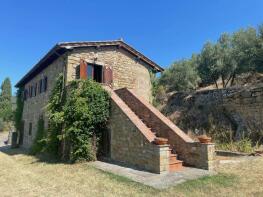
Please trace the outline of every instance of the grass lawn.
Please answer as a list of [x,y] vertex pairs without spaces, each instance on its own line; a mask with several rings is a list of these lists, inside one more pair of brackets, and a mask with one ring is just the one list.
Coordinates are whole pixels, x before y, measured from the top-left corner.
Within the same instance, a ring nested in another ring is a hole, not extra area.
[[157,190],[131,181],[125,178],[108,173],[103,172],[92,167],[86,163],[76,164],[72,165],[68,164],[56,163],[51,161],[47,162],[42,161],[35,157],[24,154],[18,150],[9,150],[4,153],[0,151],[0,196],[108,196],[196,196],[263,196],[263,158],[259,158],[250,162],[246,162],[226,165],[218,169],[219,174],[212,177],[206,177],[193,181],[189,181],[174,187],[164,190]]

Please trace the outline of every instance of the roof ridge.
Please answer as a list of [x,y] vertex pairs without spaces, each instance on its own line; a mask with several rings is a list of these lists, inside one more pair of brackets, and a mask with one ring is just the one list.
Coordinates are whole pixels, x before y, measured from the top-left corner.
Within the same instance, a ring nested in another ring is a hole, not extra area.
[[114,40],[104,40],[90,41],[85,40],[87,41],[76,41],[62,42],[58,42],[57,45],[60,45],[58,46],[65,44],[81,43],[97,43],[101,42],[99,43],[112,42],[124,42],[122,38]]

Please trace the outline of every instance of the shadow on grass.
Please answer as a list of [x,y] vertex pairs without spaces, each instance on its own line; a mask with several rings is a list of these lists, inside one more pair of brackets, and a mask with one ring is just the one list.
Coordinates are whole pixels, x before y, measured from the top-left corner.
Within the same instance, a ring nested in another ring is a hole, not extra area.
[[56,158],[56,157],[50,154],[44,153],[36,154],[32,154],[31,155],[30,150],[22,148],[11,148],[11,146],[9,145],[4,146],[0,147],[0,152],[1,152],[10,156],[21,155],[32,156],[36,158],[36,160],[31,163],[39,163],[44,162],[42,163],[57,164],[72,164],[69,162],[65,162]]

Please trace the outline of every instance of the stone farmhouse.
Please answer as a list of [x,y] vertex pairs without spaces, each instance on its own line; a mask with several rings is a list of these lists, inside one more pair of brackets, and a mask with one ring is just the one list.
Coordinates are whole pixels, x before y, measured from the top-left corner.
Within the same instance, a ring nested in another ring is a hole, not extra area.
[[[181,170],[183,165],[187,165],[205,169],[212,169],[214,162],[214,144],[204,144],[194,141],[150,104],[151,100],[151,86],[150,73],[162,72],[164,69],[129,45],[121,40],[116,40],[112,41],[86,42],[66,42],[56,44],[15,86],[24,89],[23,127],[19,140],[19,144],[25,148],[29,148],[32,144],[33,140],[36,136],[37,124],[39,117],[45,115],[45,107],[47,103],[56,79],[59,73],[63,73],[65,77],[65,84],[75,79],[92,79],[100,83],[107,85],[107,90],[111,92],[111,113],[109,123],[109,133],[107,133],[105,143],[105,155],[112,160],[120,162],[145,170],[157,173],[161,173],[171,171]],[[155,142],[161,137],[168,139],[168,143],[161,145]],[[45,117],[45,127],[48,128],[48,121]]]

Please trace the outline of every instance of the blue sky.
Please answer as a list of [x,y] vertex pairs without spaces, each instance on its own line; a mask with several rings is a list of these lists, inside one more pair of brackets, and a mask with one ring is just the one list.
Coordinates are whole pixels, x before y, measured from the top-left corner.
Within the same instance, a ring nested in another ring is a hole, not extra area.
[[176,60],[189,57],[194,53],[199,52],[205,41],[215,41],[222,32],[232,32],[244,27],[253,26],[255,27],[263,22],[263,0],[170,0],[134,0],[130,1],[126,0],[96,0],[92,1],[84,0],[37,0],[26,0],[22,1],[18,0],[2,0],[0,3],[0,83],[5,77],[10,76],[13,86],[56,42],[67,41],[104,40],[118,39],[122,37],[125,41],[162,66],[166,67]]

